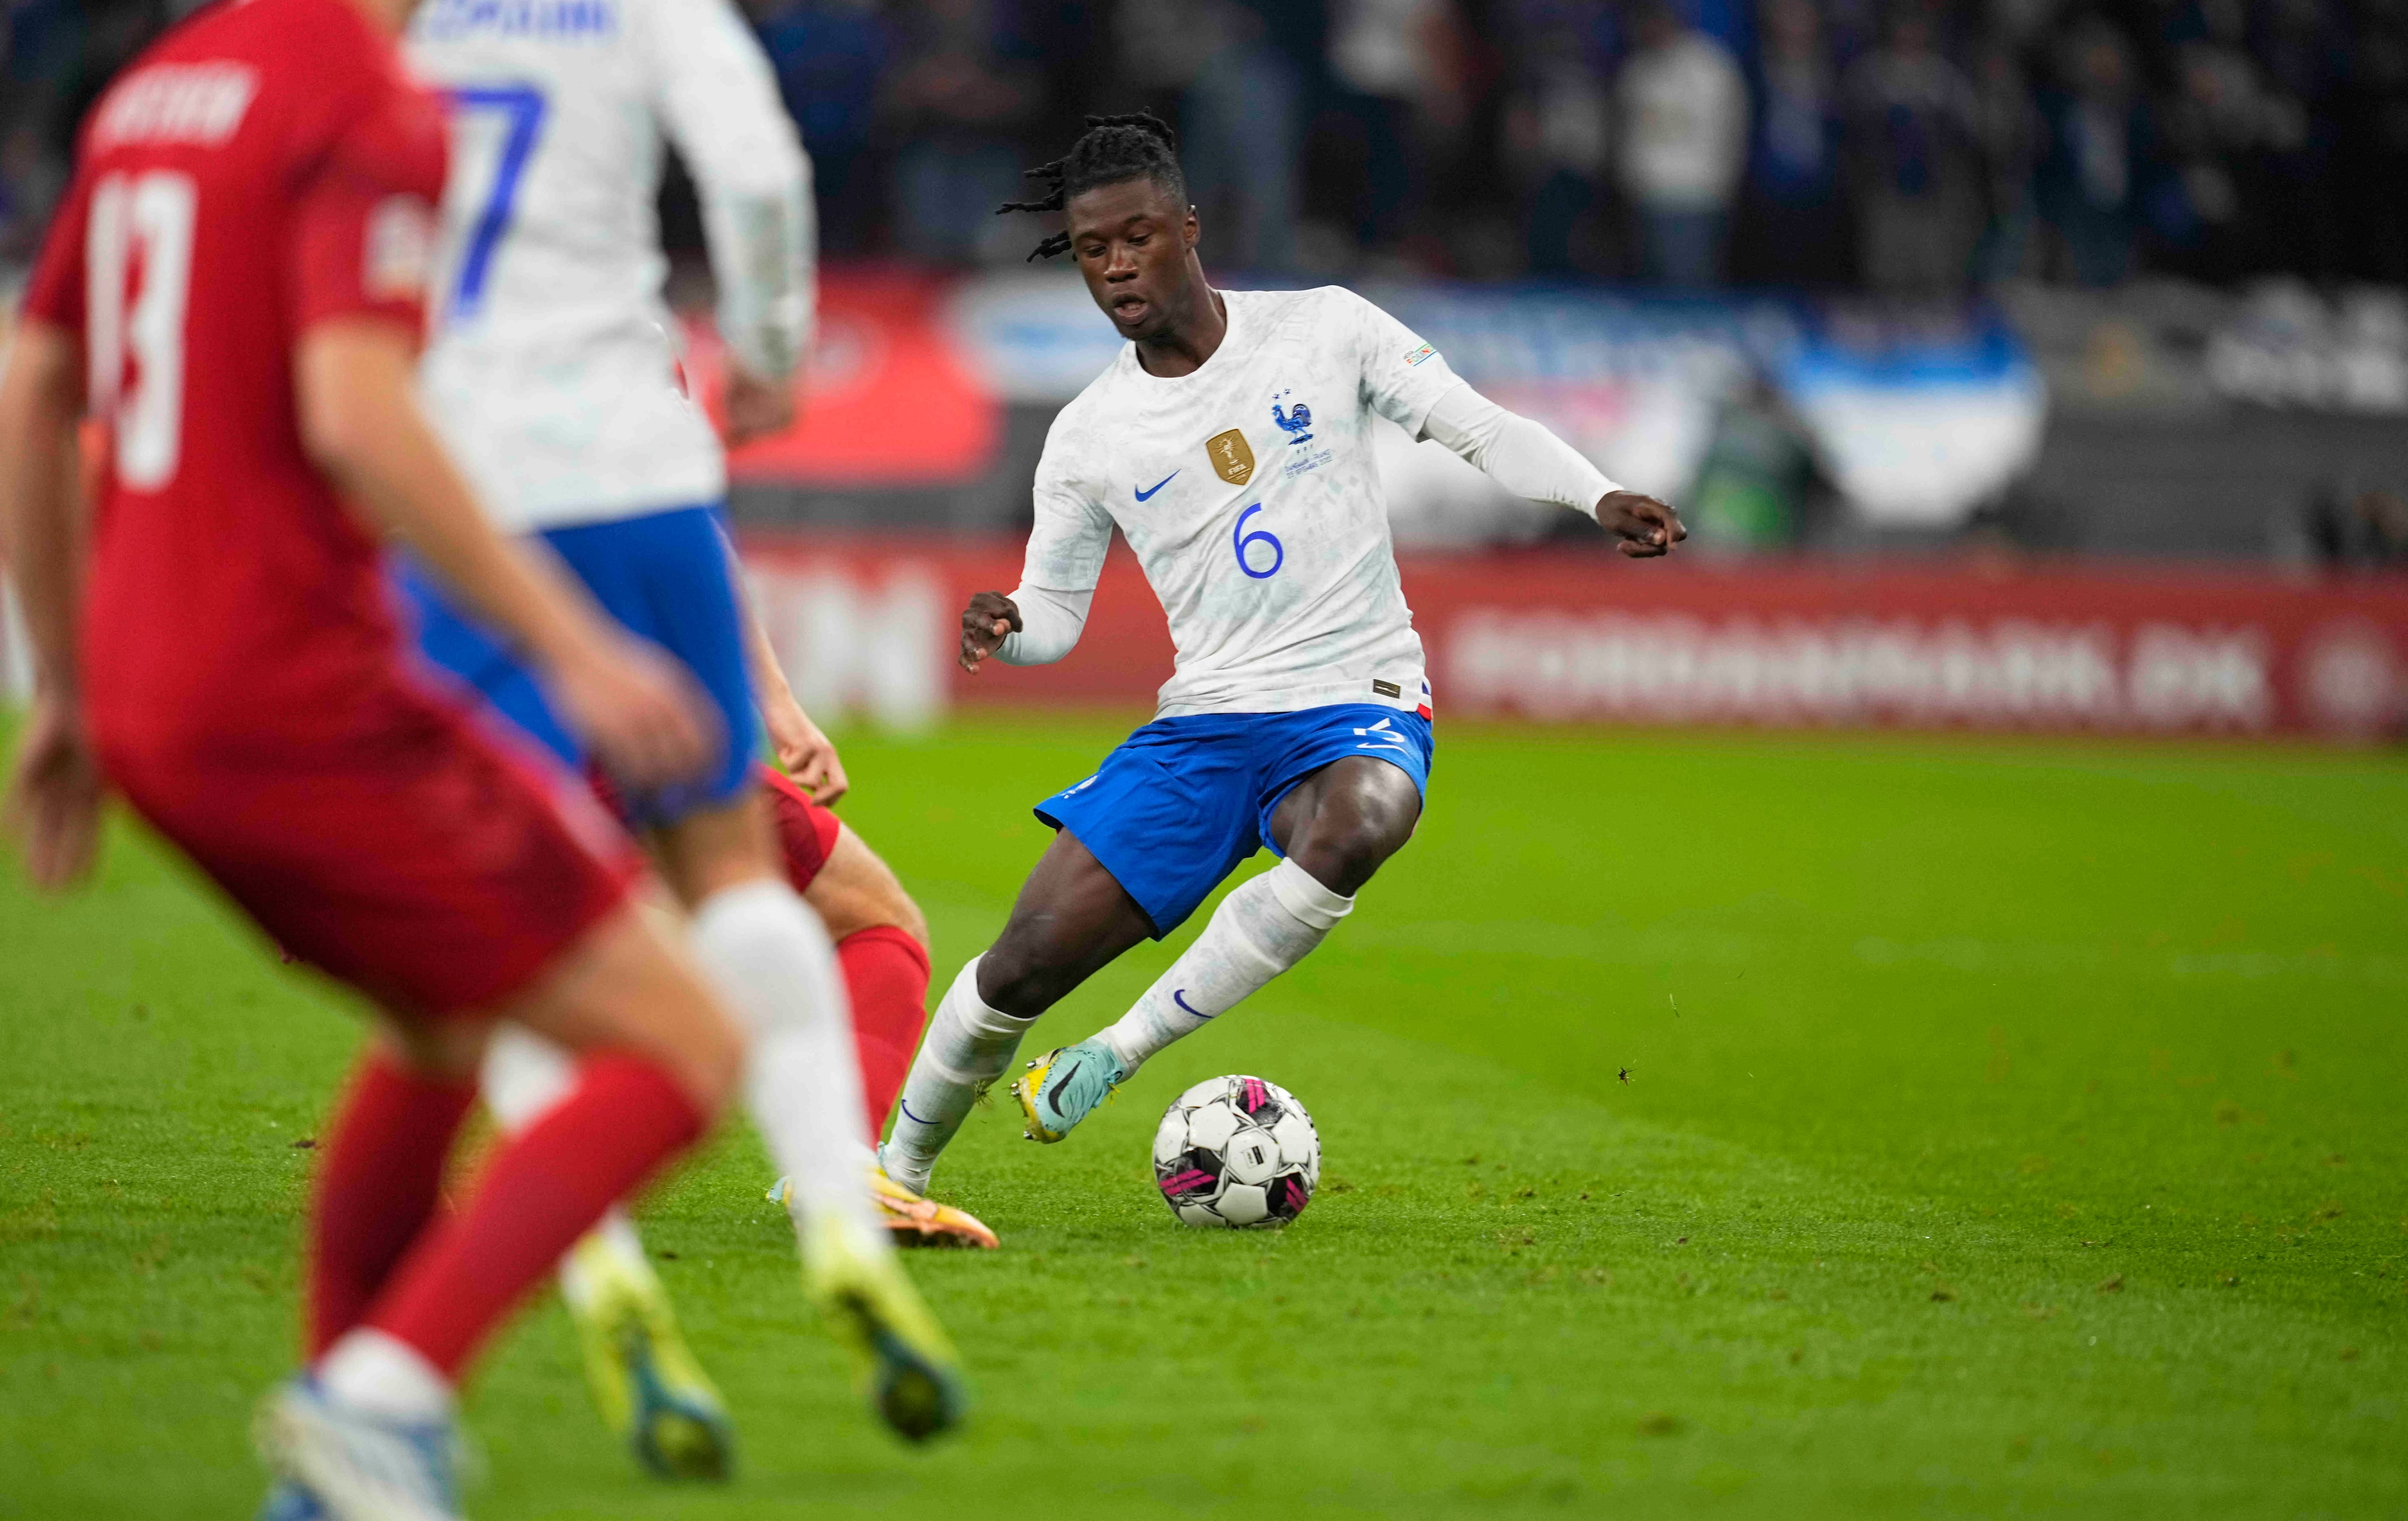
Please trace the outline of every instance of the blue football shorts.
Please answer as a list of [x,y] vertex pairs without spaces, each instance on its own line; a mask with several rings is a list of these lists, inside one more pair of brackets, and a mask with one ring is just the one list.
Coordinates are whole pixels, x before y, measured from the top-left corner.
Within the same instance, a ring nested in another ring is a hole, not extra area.
[[[720,717],[720,749],[702,777],[657,791],[620,799],[632,823],[658,827],[735,801],[752,783],[751,769],[761,734],[745,653],[743,615],[734,584],[718,508],[695,506],[622,519],[547,530],[540,534],[617,621],[685,664]],[[415,617],[421,656],[471,689],[512,725],[572,770],[583,772],[591,760],[522,657],[486,625],[466,612],[423,567],[403,557],[394,575],[406,609]]]
[[1147,914],[1158,940],[1177,928],[1232,870],[1262,846],[1280,854],[1271,833],[1272,815],[1290,790],[1313,772],[1350,756],[1376,757],[1403,770],[1426,796],[1434,750],[1433,724],[1417,713],[1365,704],[1325,706],[1286,713],[1212,714],[1158,719],[1136,731],[1108,757],[1095,775],[1036,805],[1035,817],[1053,828],[1067,830],[1095,856]]

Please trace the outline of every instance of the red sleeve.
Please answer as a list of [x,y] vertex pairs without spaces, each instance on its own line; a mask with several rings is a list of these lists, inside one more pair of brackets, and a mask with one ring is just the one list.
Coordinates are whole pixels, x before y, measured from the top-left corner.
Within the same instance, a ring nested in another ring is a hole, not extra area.
[[89,194],[86,177],[79,172],[54,215],[22,303],[23,315],[79,334],[83,331],[86,299],[85,253]]
[[372,103],[342,129],[301,181],[294,211],[290,290],[294,292],[293,331],[298,334],[322,320],[363,315],[395,320],[417,336],[423,332],[426,289],[434,259],[446,163],[444,127],[440,107],[425,93],[394,83],[374,92]]

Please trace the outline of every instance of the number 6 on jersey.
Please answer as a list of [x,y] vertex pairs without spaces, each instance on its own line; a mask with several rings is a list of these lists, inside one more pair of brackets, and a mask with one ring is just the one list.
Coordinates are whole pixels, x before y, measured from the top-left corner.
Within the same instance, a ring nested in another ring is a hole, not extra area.
[[[1264,508],[1258,502],[1241,513],[1233,534],[1233,542],[1240,568],[1251,578],[1265,579],[1276,574],[1283,563],[1283,548],[1279,539],[1265,530],[1246,531],[1246,523]],[[1249,547],[1257,544],[1268,545],[1272,558],[1268,567],[1257,570],[1249,559]]]

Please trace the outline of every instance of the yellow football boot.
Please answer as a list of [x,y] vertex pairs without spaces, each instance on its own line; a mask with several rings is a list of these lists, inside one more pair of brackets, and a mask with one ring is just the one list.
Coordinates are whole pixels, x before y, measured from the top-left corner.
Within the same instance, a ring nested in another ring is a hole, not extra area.
[[[964,1210],[929,1200],[890,1178],[880,1166],[872,1166],[867,1173],[871,1196],[896,1247],[966,1248],[995,1249],[1000,1245],[996,1231]],[[790,1180],[781,1177],[767,1190],[767,1201],[783,1207],[790,1204],[792,1193]]]
[[950,1342],[891,1252],[864,1250],[853,1243],[844,1220],[824,1216],[804,1222],[807,1290],[852,1354],[873,1411],[898,1435],[912,1443],[924,1442],[958,1427],[967,1413],[968,1394]]
[[734,1428],[718,1392],[684,1342],[665,1289],[648,1269],[634,1271],[597,1231],[585,1236],[571,1253],[571,1272],[581,1280],[583,1290],[568,1305],[579,1332],[590,1389],[603,1419],[649,1470],[665,1478],[719,1481],[728,1477],[734,1463]]

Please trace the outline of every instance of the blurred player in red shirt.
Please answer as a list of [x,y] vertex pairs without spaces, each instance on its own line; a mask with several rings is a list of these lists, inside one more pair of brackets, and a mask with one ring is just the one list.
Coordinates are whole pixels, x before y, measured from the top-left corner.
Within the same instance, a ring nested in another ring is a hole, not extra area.
[[[87,120],[75,180],[44,249],[0,385],[0,517],[36,656],[38,689],[7,800],[35,881],[63,888],[91,865],[104,778],[294,953],[370,995],[386,1015],[333,1126],[313,1206],[309,1370],[272,1394],[261,1426],[286,1516],[454,1516],[452,1386],[471,1353],[581,1231],[700,1134],[736,1084],[744,1043],[691,964],[674,923],[632,897],[636,855],[589,797],[490,738],[407,668],[380,564],[379,533],[394,533],[540,664],[571,720],[624,784],[658,787],[698,772],[711,746],[710,717],[676,667],[613,627],[552,562],[494,534],[414,405],[413,372],[445,147],[439,108],[403,76],[392,41],[409,0],[252,0],[209,7],[173,30],[118,79]],[[499,1149],[464,1208],[437,1218],[437,1186],[492,1021],[510,1018],[578,1053],[576,1086],[550,1115]],[[74,432],[88,411],[109,430],[108,467],[88,547],[76,506]]]

